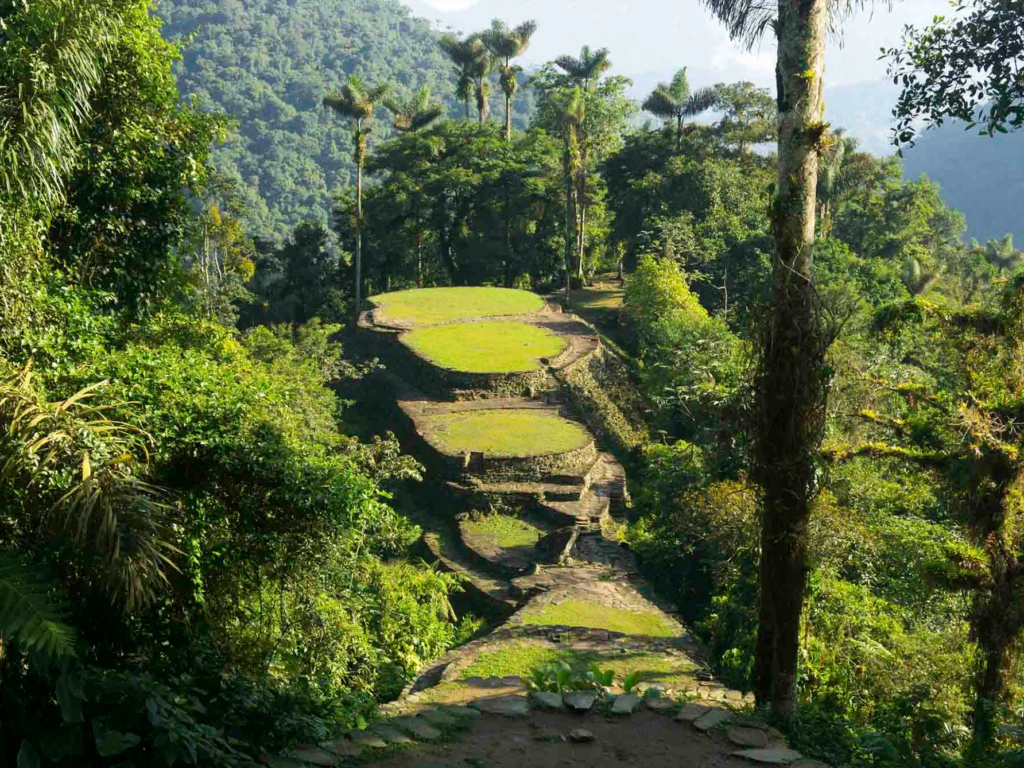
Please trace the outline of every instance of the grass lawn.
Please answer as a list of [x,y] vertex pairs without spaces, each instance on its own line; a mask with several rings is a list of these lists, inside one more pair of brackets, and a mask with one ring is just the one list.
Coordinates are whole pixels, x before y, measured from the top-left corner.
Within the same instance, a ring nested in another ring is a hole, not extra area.
[[580,626],[603,629],[634,635],[644,635],[660,637],[672,637],[674,633],[672,628],[659,614],[637,612],[614,608],[587,602],[570,600],[558,605],[549,605],[542,608],[539,612],[527,611],[516,616],[514,621],[519,624]]
[[585,671],[591,663],[597,662],[602,669],[615,671],[617,683],[637,670],[641,673],[641,681],[662,683],[669,687],[681,687],[692,683],[692,673],[697,667],[675,659],[656,654],[640,652],[629,652],[622,654],[603,653],[592,651],[561,650],[548,647],[519,644],[515,644],[500,650],[482,653],[461,675],[461,679],[472,677],[503,677],[517,675],[525,678],[531,676],[534,670],[543,665],[564,661],[578,671]]
[[582,447],[592,440],[591,436],[579,425],[564,419],[549,411],[537,410],[492,409],[436,415],[429,417],[429,431],[425,436],[444,453],[461,454],[476,451],[499,457],[526,457],[562,453]]
[[376,306],[381,307],[386,320],[427,325],[462,319],[533,313],[542,310],[545,301],[539,296],[530,292],[501,288],[479,287],[429,288],[395,292],[371,297],[370,301]]
[[532,371],[541,368],[540,358],[556,357],[566,347],[567,341],[545,328],[525,323],[501,321],[483,321],[430,327],[414,330],[403,335],[401,340],[419,355],[444,368],[471,373],[500,373]]
[[467,533],[474,536],[493,536],[497,545],[503,548],[509,548],[521,546],[532,546],[536,544],[544,533],[541,529],[519,518],[500,514],[493,514],[479,519],[466,521],[463,526]]

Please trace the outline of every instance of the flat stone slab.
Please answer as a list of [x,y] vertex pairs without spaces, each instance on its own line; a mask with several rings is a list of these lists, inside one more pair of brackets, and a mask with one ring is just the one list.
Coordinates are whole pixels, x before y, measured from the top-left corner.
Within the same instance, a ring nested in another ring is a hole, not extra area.
[[517,695],[511,695],[488,699],[481,699],[473,702],[472,707],[484,713],[500,715],[508,717],[523,717],[529,715],[529,703],[526,697]]
[[419,713],[422,718],[434,726],[444,728],[454,728],[462,725],[463,721],[451,715],[439,710],[433,709]]
[[390,745],[399,745],[413,743],[411,739],[397,729],[390,726],[381,724],[374,727],[373,731],[384,741]]
[[565,741],[565,737],[558,731],[553,729],[545,728],[537,732],[532,738],[536,741],[551,743],[562,743]]
[[321,743],[321,747],[325,750],[337,756],[354,756],[359,754],[360,750],[346,739],[342,738],[331,741]]
[[755,728],[742,726],[731,726],[726,730],[727,738],[734,744],[741,747],[760,748],[768,747],[768,736],[764,731]]
[[289,757],[310,764],[322,766],[334,766],[337,762],[337,755],[320,748],[314,747],[301,747],[293,750],[286,755]]
[[674,711],[678,708],[677,702],[671,698],[665,697],[645,697],[644,701],[646,708],[652,711],[664,714]]
[[387,743],[378,735],[372,732],[366,731],[357,731],[350,734],[352,742],[362,747],[368,747],[372,748],[383,749],[387,747]]
[[541,708],[549,710],[560,710],[564,709],[563,697],[560,693],[546,692],[534,692],[531,697],[533,703]]
[[563,696],[563,703],[570,709],[579,712],[588,712],[593,706],[597,698],[596,694],[588,692],[578,691],[574,691]]
[[578,728],[571,731],[568,736],[573,743],[589,743],[594,741],[595,737],[593,733],[585,729]]
[[440,731],[421,718],[410,716],[401,716],[392,718],[387,722],[392,726],[396,727],[420,740],[425,740],[429,741],[438,739],[443,735]]
[[694,727],[701,731],[707,731],[730,720],[732,716],[727,710],[719,709],[712,709],[693,722]]
[[633,694],[625,694],[616,698],[611,709],[611,714],[616,715],[632,715],[640,703],[640,698]]
[[693,722],[710,712],[711,708],[701,704],[690,703],[683,706],[675,719],[681,722]]
[[752,749],[734,752],[733,755],[758,763],[776,765],[788,765],[802,759],[803,755],[795,750],[784,748],[774,748],[772,749]]
[[482,714],[477,710],[468,707],[457,705],[440,705],[437,709],[454,717],[469,721],[479,720]]

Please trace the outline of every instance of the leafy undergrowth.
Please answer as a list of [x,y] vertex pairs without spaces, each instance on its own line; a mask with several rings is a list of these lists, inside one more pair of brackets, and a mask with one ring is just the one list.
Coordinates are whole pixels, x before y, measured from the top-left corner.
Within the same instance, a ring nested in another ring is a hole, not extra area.
[[429,288],[395,292],[371,297],[370,301],[382,309],[387,320],[426,325],[463,319],[532,313],[540,311],[544,305],[544,300],[539,296],[529,292],[511,289],[484,287],[458,287],[454,288]]
[[535,545],[544,533],[541,529],[522,519],[503,514],[494,514],[470,520],[463,524],[466,532],[473,536],[493,536],[497,545],[504,548]]
[[454,455],[476,450],[495,456],[514,457],[527,457],[561,453],[584,447],[591,439],[590,435],[580,426],[564,419],[551,412],[534,410],[493,409],[436,415],[430,418],[430,433],[428,438],[444,452]]
[[503,373],[536,371],[541,367],[540,359],[555,357],[566,347],[567,341],[545,328],[527,323],[504,321],[483,321],[421,328],[404,334],[401,340],[415,352],[441,367],[462,372],[477,373]]
[[515,618],[517,623],[547,626],[558,625],[595,628],[635,635],[641,635],[657,637],[671,637],[675,634],[672,627],[658,614],[625,610],[582,601],[569,600],[557,605],[548,605],[537,611],[528,609]]

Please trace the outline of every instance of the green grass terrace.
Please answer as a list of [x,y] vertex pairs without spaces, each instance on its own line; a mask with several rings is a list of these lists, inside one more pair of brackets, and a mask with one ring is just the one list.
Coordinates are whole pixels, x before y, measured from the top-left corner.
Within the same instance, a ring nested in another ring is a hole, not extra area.
[[370,302],[378,309],[378,313],[384,321],[404,325],[430,325],[468,319],[537,313],[546,306],[543,298],[530,292],[504,288],[482,287],[458,287],[454,288],[427,288],[395,292],[371,297]]
[[541,359],[557,357],[566,347],[568,342],[544,327],[526,323],[507,321],[481,321],[421,328],[403,334],[401,341],[421,357],[442,368],[469,373],[514,373],[535,371],[541,368]]
[[444,453],[455,456],[469,452],[482,452],[495,457],[520,458],[564,453],[583,447],[592,441],[592,437],[580,426],[546,410],[489,409],[432,415],[428,417],[428,428],[425,435],[432,444]]

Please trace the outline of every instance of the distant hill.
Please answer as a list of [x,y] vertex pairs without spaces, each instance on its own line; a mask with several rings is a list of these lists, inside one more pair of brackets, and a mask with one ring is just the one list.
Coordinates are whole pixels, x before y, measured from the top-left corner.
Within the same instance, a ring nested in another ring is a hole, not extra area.
[[950,123],[922,134],[915,147],[905,152],[904,173],[907,178],[915,178],[924,172],[941,186],[943,197],[947,203],[965,214],[968,226],[968,236],[982,241],[1012,232],[1024,240],[1024,131],[989,138],[978,134],[977,130],[964,130],[964,124]]
[[[437,34],[428,22],[413,17],[397,0],[173,0],[162,0],[157,10],[165,20],[164,34],[169,38],[196,38],[186,45],[184,59],[178,67],[180,91],[197,96],[207,106],[223,109],[239,121],[238,137],[214,153],[219,170],[237,179],[247,200],[252,227],[261,237],[280,238],[305,217],[328,222],[332,192],[349,186],[355,180],[350,126],[320,105],[325,92],[339,87],[350,73],[357,73],[374,83],[389,80],[406,93],[426,84],[448,104],[450,115],[462,114],[463,106],[455,102],[453,69],[437,45]],[[496,118],[505,111],[496,86],[491,109]],[[382,121],[378,132],[388,134]],[[524,97],[521,107],[530,108]]]

